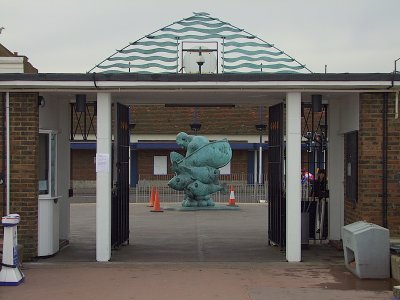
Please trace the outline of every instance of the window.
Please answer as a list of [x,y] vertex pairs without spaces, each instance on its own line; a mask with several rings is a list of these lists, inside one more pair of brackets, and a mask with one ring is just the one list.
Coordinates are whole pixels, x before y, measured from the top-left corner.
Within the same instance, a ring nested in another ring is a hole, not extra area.
[[220,174],[223,175],[230,175],[231,173],[231,162],[228,163],[228,164],[223,167],[218,170],[220,170]]
[[167,156],[154,156],[154,175],[167,175]]
[[56,148],[57,138],[56,133],[51,131],[47,131],[41,130],[39,133],[39,195],[51,197],[55,197],[57,192],[56,187]]

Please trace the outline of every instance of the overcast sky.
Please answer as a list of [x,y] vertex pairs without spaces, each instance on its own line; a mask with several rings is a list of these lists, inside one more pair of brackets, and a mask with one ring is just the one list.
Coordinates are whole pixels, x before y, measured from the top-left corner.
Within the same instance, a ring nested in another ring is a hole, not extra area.
[[355,72],[392,72],[394,68],[394,60],[400,57],[400,0],[282,0],[278,1],[260,0],[160,0],[156,1],[148,0],[115,0],[111,1],[99,0],[0,0],[0,26],[6,28],[0,35],[0,43],[12,51],[27,56],[32,64],[42,72],[71,73],[69,72],[84,73],[119,49],[151,32],[183,18],[191,16],[193,12],[208,12],[212,16],[237,26],[273,44],[301,62],[314,72],[324,72],[325,63],[329,73]]

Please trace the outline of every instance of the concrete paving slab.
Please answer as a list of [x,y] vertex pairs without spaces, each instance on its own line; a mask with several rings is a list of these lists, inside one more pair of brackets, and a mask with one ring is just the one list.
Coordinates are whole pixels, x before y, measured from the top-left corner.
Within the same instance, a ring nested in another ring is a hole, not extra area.
[[387,280],[361,280],[352,275],[342,266],[313,265],[304,263],[296,263],[292,264],[279,262],[261,263],[206,263],[161,263],[157,264],[137,263],[82,263],[34,264],[30,263],[25,265],[26,282],[18,287],[0,287],[0,299],[56,299],[60,300],[69,299],[136,299],[140,300],[153,299],[181,299],[202,300],[206,299],[253,300],[270,299],[275,300],[312,299],[392,299],[391,282]]
[[[130,240],[128,245],[112,251],[112,261],[123,262],[174,262],[231,261],[235,262],[252,261],[285,261],[285,254],[277,247],[268,246],[267,235],[267,206],[263,204],[251,204],[241,205],[240,210],[185,211],[173,210],[167,210],[161,214],[151,213],[149,208],[144,204],[130,204]],[[55,256],[41,261],[55,262],[72,261],[95,261],[95,204],[91,203],[71,204],[71,236],[70,245]]]
[[[285,252],[278,247],[269,246],[267,238],[267,204],[246,204],[240,205],[240,210],[216,211],[166,211],[161,214],[152,214],[146,204],[130,204],[130,240],[128,245],[112,251],[112,261],[117,262],[254,262],[285,261]],[[71,235],[70,244],[54,257],[39,260],[43,262],[95,262],[95,203],[76,203],[71,205]],[[343,263],[343,253],[327,245],[315,244],[302,251],[303,261],[322,261],[332,263]],[[163,204],[167,206],[172,204]]]
[[239,211],[203,211],[191,212],[167,211],[161,214],[152,214],[145,204],[130,204],[131,235],[130,244],[113,251],[112,262],[106,263],[95,263],[95,203],[79,203],[71,205],[71,244],[54,257],[24,264],[25,283],[17,287],[0,287],[0,299],[59,299],[136,299],[144,300],[151,299],[198,300],[211,299],[248,300],[271,299],[275,300],[312,299],[393,299],[392,286],[398,284],[391,279],[381,280],[361,280],[349,272],[344,265],[343,253],[325,244],[311,244],[308,249],[303,251],[303,263],[285,263],[285,254],[277,247],[267,246],[267,206],[263,204],[242,205]]

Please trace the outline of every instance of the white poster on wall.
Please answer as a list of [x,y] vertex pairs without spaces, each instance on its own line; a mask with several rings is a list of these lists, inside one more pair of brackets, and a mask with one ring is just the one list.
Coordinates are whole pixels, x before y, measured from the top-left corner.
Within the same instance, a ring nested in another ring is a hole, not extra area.
[[154,170],[153,174],[156,175],[167,175],[167,156],[154,156]]
[[230,175],[231,173],[231,162],[228,163],[228,164],[223,167],[218,170],[220,170],[220,174],[223,175]]
[[109,172],[109,154],[96,153],[96,172],[105,172],[105,173]]

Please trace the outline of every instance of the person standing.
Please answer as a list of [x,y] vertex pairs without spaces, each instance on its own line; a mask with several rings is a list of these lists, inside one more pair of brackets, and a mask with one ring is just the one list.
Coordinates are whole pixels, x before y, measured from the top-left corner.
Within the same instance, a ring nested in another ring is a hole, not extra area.
[[326,171],[323,169],[318,169],[317,174],[317,178],[313,181],[312,192],[311,193],[315,200],[318,199],[316,204],[315,223],[315,233],[318,234],[320,238],[324,236],[323,230],[324,224],[325,214],[326,200],[329,196],[329,193],[327,189],[327,184]]

